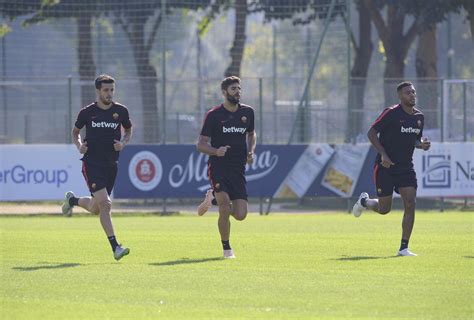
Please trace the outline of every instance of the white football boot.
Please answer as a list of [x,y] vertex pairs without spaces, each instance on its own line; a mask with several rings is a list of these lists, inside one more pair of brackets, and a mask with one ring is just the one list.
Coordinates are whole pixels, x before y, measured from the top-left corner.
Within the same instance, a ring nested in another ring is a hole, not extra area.
[[234,254],[232,249],[228,250],[224,250],[223,253],[223,258],[226,259],[232,259],[236,258]]
[[404,249],[399,251],[398,250],[397,256],[416,256],[418,255],[412,252],[407,248]]
[[355,217],[360,217],[362,213],[365,208],[361,203],[361,200],[365,198],[366,199],[370,198],[369,197],[368,193],[364,192],[362,192],[359,197],[357,202],[354,205],[352,209],[352,215]]
[[65,193],[65,197],[64,202],[62,206],[62,213],[67,216],[71,216],[72,214],[72,208],[73,208],[69,203],[69,199],[76,196],[74,194],[72,191],[69,191]]
[[120,245],[118,246],[117,246],[114,252],[114,256],[115,260],[119,260],[123,257],[129,254],[130,250],[129,248],[123,247]]

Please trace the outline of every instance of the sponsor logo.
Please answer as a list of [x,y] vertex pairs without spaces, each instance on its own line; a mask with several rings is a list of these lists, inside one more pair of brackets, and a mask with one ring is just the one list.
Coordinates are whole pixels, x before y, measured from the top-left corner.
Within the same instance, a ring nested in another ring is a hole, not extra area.
[[441,154],[435,154],[433,155],[423,155],[422,160],[422,166],[423,178],[422,182],[424,188],[451,188],[451,159],[449,155]]
[[[203,181],[208,181],[207,170],[208,170],[207,163],[208,156],[201,153],[199,154],[191,153],[184,164],[177,164],[173,165],[170,171],[168,179],[170,186],[174,188],[179,188],[186,184],[194,182],[200,183]],[[278,163],[279,159],[277,155],[270,153],[272,152],[268,150],[254,155],[254,162],[250,165],[246,166],[246,181],[252,181],[260,179],[270,174],[274,169]],[[207,183],[198,187],[198,191],[204,191],[209,188],[209,184]]]
[[244,134],[246,130],[246,128],[244,127],[225,127],[224,125],[223,129],[223,133],[239,133]]
[[160,182],[162,177],[163,171],[162,164],[159,158],[153,153],[149,151],[141,151],[134,155],[130,161],[128,171],[130,180],[135,187],[140,190],[145,191],[149,191],[155,188]]
[[118,128],[119,124],[118,123],[108,122],[103,121],[99,122],[92,121],[91,125],[92,125],[93,128],[113,128],[114,130]]
[[68,171],[61,169],[38,169],[26,168],[22,165],[16,165],[9,169],[0,171],[0,183],[7,184],[7,183],[20,184],[50,184],[54,185],[58,188],[60,188],[62,184],[66,183],[68,180]]
[[419,134],[421,130],[418,128],[409,127],[405,128],[406,127],[401,126],[401,133],[412,133]]

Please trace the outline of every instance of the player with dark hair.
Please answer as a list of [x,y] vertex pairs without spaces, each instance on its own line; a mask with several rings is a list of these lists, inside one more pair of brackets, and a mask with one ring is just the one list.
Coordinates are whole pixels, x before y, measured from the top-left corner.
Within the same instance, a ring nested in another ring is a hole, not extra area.
[[[76,197],[72,191],[67,191],[62,209],[63,214],[71,216],[72,208],[77,205],[92,213],[99,214],[101,224],[107,236],[113,251],[114,259],[119,260],[130,252],[129,248],[123,247],[117,242],[111,218],[112,203],[110,197],[116,178],[119,153],[130,140],[132,133],[132,124],[129,117],[128,108],[112,100],[115,89],[115,81],[110,75],[100,75],[95,81],[97,101],[83,108],[79,113],[72,132],[72,139],[80,154],[84,155],[82,159],[82,172],[92,197]],[[86,135],[83,142],[81,138],[80,129],[86,126]],[[123,138],[121,131],[123,127],[124,133]]]
[[415,147],[427,151],[430,147],[430,143],[427,138],[423,138],[424,114],[416,108],[416,90],[411,82],[402,82],[397,87],[397,92],[401,103],[385,109],[373,123],[367,134],[372,145],[378,152],[374,167],[374,177],[378,199],[370,199],[367,193],[363,192],[353,207],[352,213],[355,217],[359,217],[364,209],[367,208],[384,215],[391,211],[393,191],[400,193],[404,206],[404,214],[402,224],[402,235],[401,244],[398,252],[398,256],[417,256],[407,248],[414,224],[417,182],[413,164],[413,154]]
[[219,209],[218,226],[221,238],[224,258],[236,258],[229,243],[230,233],[230,215],[239,221],[246,219],[248,208],[245,172],[245,165],[253,163],[256,140],[256,134],[254,128],[254,108],[240,103],[241,91],[241,81],[238,77],[232,76],[224,79],[221,84],[221,90],[224,97],[224,103],[209,110],[206,114],[201,132],[197,144],[198,151],[209,155],[208,168],[208,173],[212,189],[207,192],[205,199],[198,209],[198,214],[203,215],[210,207],[214,196]]

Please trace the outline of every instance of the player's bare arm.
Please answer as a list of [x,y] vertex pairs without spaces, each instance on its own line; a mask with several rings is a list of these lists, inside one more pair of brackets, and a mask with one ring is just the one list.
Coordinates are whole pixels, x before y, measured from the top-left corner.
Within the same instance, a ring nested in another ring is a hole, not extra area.
[[428,139],[428,138],[423,137],[415,142],[415,148],[421,149],[425,151],[429,150],[431,145],[431,143]]
[[129,141],[132,135],[132,127],[128,128],[124,128],[124,134],[121,140],[122,141],[114,140],[114,150],[117,151],[121,151]]
[[231,147],[228,145],[219,147],[217,149],[211,146],[209,142],[211,137],[200,135],[198,139],[198,141],[196,145],[198,151],[202,153],[208,154],[208,155],[221,157],[225,156],[226,151]]
[[369,140],[374,147],[379,153],[381,156],[381,162],[382,166],[388,168],[392,165],[394,165],[394,164],[387,154],[378,137],[377,132],[374,128],[370,128],[367,135]]
[[88,149],[87,146],[87,142],[82,143],[81,140],[80,131],[81,130],[76,127],[74,127],[72,131],[72,140],[73,144],[77,147],[78,151],[82,154],[84,154],[86,153]]
[[252,164],[254,160],[254,153],[256,145],[256,135],[255,131],[251,132],[248,132],[247,135],[247,148],[248,152],[247,155],[247,164]]

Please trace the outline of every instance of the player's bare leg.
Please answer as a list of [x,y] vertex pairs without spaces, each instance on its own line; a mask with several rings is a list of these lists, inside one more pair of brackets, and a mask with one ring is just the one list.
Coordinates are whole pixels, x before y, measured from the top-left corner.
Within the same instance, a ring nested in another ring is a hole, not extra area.
[[416,196],[416,189],[413,187],[402,187],[404,188],[399,188],[400,194],[404,204],[404,214],[402,222],[402,236],[401,245],[398,254],[404,256],[411,256],[416,255],[408,250],[408,243],[410,239],[412,232],[414,224],[415,218]]
[[232,212],[231,214],[236,220],[241,221],[245,219],[247,215],[248,211],[248,203],[246,200],[242,199],[237,199],[232,201]]
[[223,246],[223,250],[224,258],[235,258],[229,242],[230,236],[230,217],[232,213],[232,207],[231,202],[229,196],[226,192],[216,192],[215,195],[219,209],[218,227],[221,238],[221,241]]
[[92,203],[88,204],[93,206],[97,205],[99,212],[100,221],[103,228],[105,232],[112,247],[114,254],[114,258],[119,261],[123,256],[128,255],[129,249],[121,246],[116,240],[113,226],[111,217],[111,213],[112,205],[111,200],[107,192],[106,188],[105,188],[93,193],[93,198]]

